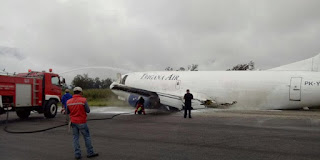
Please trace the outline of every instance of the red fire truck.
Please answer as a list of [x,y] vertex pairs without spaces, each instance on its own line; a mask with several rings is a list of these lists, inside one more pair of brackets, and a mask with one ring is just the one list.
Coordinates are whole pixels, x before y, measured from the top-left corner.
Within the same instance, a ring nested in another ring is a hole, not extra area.
[[9,108],[16,111],[16,113],[21,119],[25,119],[29,117],[31,111],[36,111],[39,113],[44,113],[45,117],[50,118],[54,118],[56,115],[58,107],[57,108],[57,103],[60,102],[61,97],[62,85],[65,81],[64,78],[60,78],[58,74],[52,73],[52,69],[50,69],[49,72],[38,72],[29,70],[28,73],[20,73],[16,75],[12,76],[4,75],[0,75],[0,114],[4,113]]

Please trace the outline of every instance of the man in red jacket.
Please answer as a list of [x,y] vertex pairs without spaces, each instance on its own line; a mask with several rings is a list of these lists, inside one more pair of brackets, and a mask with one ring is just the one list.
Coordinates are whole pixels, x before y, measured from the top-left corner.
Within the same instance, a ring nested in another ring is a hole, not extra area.
[[75,158],[77,159],[81,159],[81,152],[79,142],[79,133],[80,131],[84,138],[87,151],[87,157],[89,158],[98,156],[98,153],[94,153],[93,148],[91,144],[91,139],[88,126],[87,125],[87,115],[90,111],[90,109],[86,100],[86,98],[82,97],[82,88],[78,87],[73,88],[74,94],[73,98],[69,99],[67,102],[67,112],[70,116],[71,124],[73,132],[73,143],[75,154]]
[[143,97],[140,97],[138,101],[137,102],[136,106],[135,115],[138,111],[138,114],[142,114],[142,112],[145,116],[146,114],[144,108],[144,101]]

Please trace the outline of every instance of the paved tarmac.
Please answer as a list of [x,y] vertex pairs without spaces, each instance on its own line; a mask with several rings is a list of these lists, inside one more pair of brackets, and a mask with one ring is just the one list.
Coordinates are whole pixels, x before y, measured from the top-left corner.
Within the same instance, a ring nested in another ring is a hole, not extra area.
[[[112,159],[144,159],[148,160],[157,159],[211,159],[227,160],[232,159],[256,160],[271,159],[287,160],[320,159],[320,111],[245,111],[227,110],[207,109],[194,111],[192,119],[183,119],[183,112],[171,113],[160,111],[147,111],[148,115],[141,115],[125,114],[133,111],[133,108],[102,107],[104,108],[93,108],[91,113],[89,114],[88,119],[110,117],[115,114],[120,113],[124,114],[106,120],[92,120],[88,122],[93,142],[94,150],[98,152],[100,156],[92,159],[99,160]],[[7,133],[3,130],[5,121],[6,115],[0,115],[0,155],[1,160],[24,160],[28,159],[37,160],[41,160],[74,159],[72,143],[72,133],[68,132],[66,126],[42,132],[29,134],[17,134]],[[14,113],[10,113],[8,130],[13,131],[29,131],[43,129],[59,125],[64,124],[65,120],[64,116],[58,113],[56,118],[50,119],[45,119],[42,114],[33,113],[28,120],[19,120]],[[84,142],[82,138],[80,142],[82,149],[83,159],[87,159]]]

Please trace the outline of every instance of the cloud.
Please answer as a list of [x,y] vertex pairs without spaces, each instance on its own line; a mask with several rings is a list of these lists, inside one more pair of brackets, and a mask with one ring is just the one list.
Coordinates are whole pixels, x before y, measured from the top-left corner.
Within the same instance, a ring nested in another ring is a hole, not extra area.
[[[239,63],[247,63],[252,60],[259,69],[267,69],[311,57],[320,52],[320,47],[318,43],[320,39],[320,10],[317,8],[320,4],[318,0],[308,0],[308,3],[297,0],[268,1],[242,0],[215,1],[177,0],[173,1],[169,0],[157,1],[141,0],[137,1],[117,0],[106,1],[102,0],[91,1],[87,0],[67,0],[53,1],[47,0],[21,1],[3,0],[0,6],[0,46],[9,46],[17,50],[17,54],[0,53],[1,64],[16,71],[25,71],[25,66],[31,66],[35,70],[46,70],[53,67],[56,72],[61,72],[77,68],[92,67],[111,67],[122,68],[136,71],[163,70],[168,66],[175,68],[184,67],[191,64],[199,64],[199,70],[225,70]],[[23,63],[24,67],[16,66],[16,62]],[[11,61],[3,61],[11,57]]]
[[21,60],[25,59],[25,56],[19,52],[20,51],[16,48],[13,48],[0,46],[0,56],[10,56],[15,58],[19,60]]

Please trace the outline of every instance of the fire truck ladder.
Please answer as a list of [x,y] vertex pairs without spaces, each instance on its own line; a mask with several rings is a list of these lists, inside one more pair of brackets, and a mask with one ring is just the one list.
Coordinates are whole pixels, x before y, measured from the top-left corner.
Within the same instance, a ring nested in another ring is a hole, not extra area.
[[40,84],[38,83],[37,82],[36,78],[33,78],[34,83],[32,84],[34,84],[33,87],[33,104],[34,106],[38,103],[39,99],[38,97],[40,97],[39,92],[40,94]]

